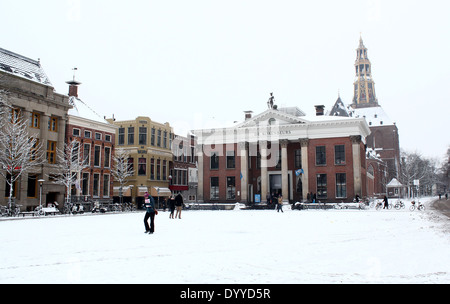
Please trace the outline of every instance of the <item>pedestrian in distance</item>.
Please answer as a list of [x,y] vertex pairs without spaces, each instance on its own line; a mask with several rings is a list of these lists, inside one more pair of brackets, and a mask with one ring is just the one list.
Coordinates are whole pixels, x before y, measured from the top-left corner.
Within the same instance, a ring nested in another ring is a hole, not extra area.
[[282,213],[284,213],[282,209],[283,202],[283,198],[281,194],[278,198],[277,211],[278,213],[281,210]]
[[[156,213],[157,215],[157,210],[156,210],[153,197],[149,196],[145,200],[145,201],[144,205],[146,209],[145,218],[144,216],[145,233],[153,234],[154,232],[155,226],[154,221]],[[150,218],[150,226],[148,222],[148,221]]]
[[175,218],[177,218],[177,215],[179,219],[181,219],[181,214],[183,203],[183,199],[180,193],[175,197],[175,201],[176,211]]
[[388,199],[387,196],[384,196],[383,201],[384,201],[384,205],[383,209],[388,209],[389,205],[388,203]]
[[173,195],[172,194],[168,200],[168,203],[170,211],[169,218],[170,218],[174,219],[175,203],[175,199]]

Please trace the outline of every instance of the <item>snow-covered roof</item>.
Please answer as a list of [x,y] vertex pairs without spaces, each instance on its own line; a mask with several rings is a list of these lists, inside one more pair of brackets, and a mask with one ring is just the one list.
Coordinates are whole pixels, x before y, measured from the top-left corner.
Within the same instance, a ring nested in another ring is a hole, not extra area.
[[390,187],[404,187],[404,185],[399,182],[396,178],[394,178],[385,186]]
[[350,114],[352,117],[359,118],[364,117],[366,120],[370,128],[371,127],[389,125],[393,125],[394,123],[393,122],[385,112],[381,106],[378,106],[374,107],[368,107],[352,109],[351,107],[349,110]]
[[31,80],[35,82],[53,87],[50,81],[40,64],[40,62],[26,57],[9,51],[4,49],[0,48],[0,70],[23,78]]
[[69,100],[69,104],[73,106],[73,108],[68,111],[69,116],[74,116],[102,123],[106,123],[110,124],[104,119],[106,118],[103,117],[94,110],[83,101],[80,99],[74,96],[70,96]]

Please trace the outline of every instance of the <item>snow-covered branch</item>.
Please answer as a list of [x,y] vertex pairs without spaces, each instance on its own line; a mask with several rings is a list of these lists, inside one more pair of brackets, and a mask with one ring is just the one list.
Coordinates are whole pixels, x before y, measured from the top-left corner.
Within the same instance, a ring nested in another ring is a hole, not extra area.
[[0,134],[0,174],[3,176],[10,187],[9,204],[11,204],[13,192],[13,186],[23,173],[28,172],[33,168],[37,167],[45,162],[44,153],[42,146],[37,139],[32,137],[29,135],[26,121],[19,116],[15,111],[12,116],[6,114],[11,111],[5,111],[4,118],[4,125]]

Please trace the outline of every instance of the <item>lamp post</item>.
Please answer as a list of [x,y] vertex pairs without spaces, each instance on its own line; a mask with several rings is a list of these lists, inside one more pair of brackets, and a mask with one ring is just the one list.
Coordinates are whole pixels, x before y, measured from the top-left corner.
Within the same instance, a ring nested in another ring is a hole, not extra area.
[[40,179],[38,180],[40,187],[40,191],[39,206],[40,206],[39,208],[41,214],[42,211],[42,194],[43,184],[45,181],[44,179]]

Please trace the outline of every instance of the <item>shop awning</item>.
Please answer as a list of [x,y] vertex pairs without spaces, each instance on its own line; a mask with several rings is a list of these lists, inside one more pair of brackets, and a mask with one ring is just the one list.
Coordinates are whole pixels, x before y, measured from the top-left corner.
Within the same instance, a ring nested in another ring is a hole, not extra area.
[[172,195],[170,189],[162,187],[152,187],[151,190],[151,196],[160,197],[167,197]]
[[138,186],[138,191],[137,196],[140,197],[144,197],[145,193],[148,192],[148,187],[144,186]]
[[[129,186],[123,186],[122,189],[122,195],[125,196],[131,196],[131,187]],[[113,195],[116,196],[120,196],[120,186],[117,186],[113,187]]]

